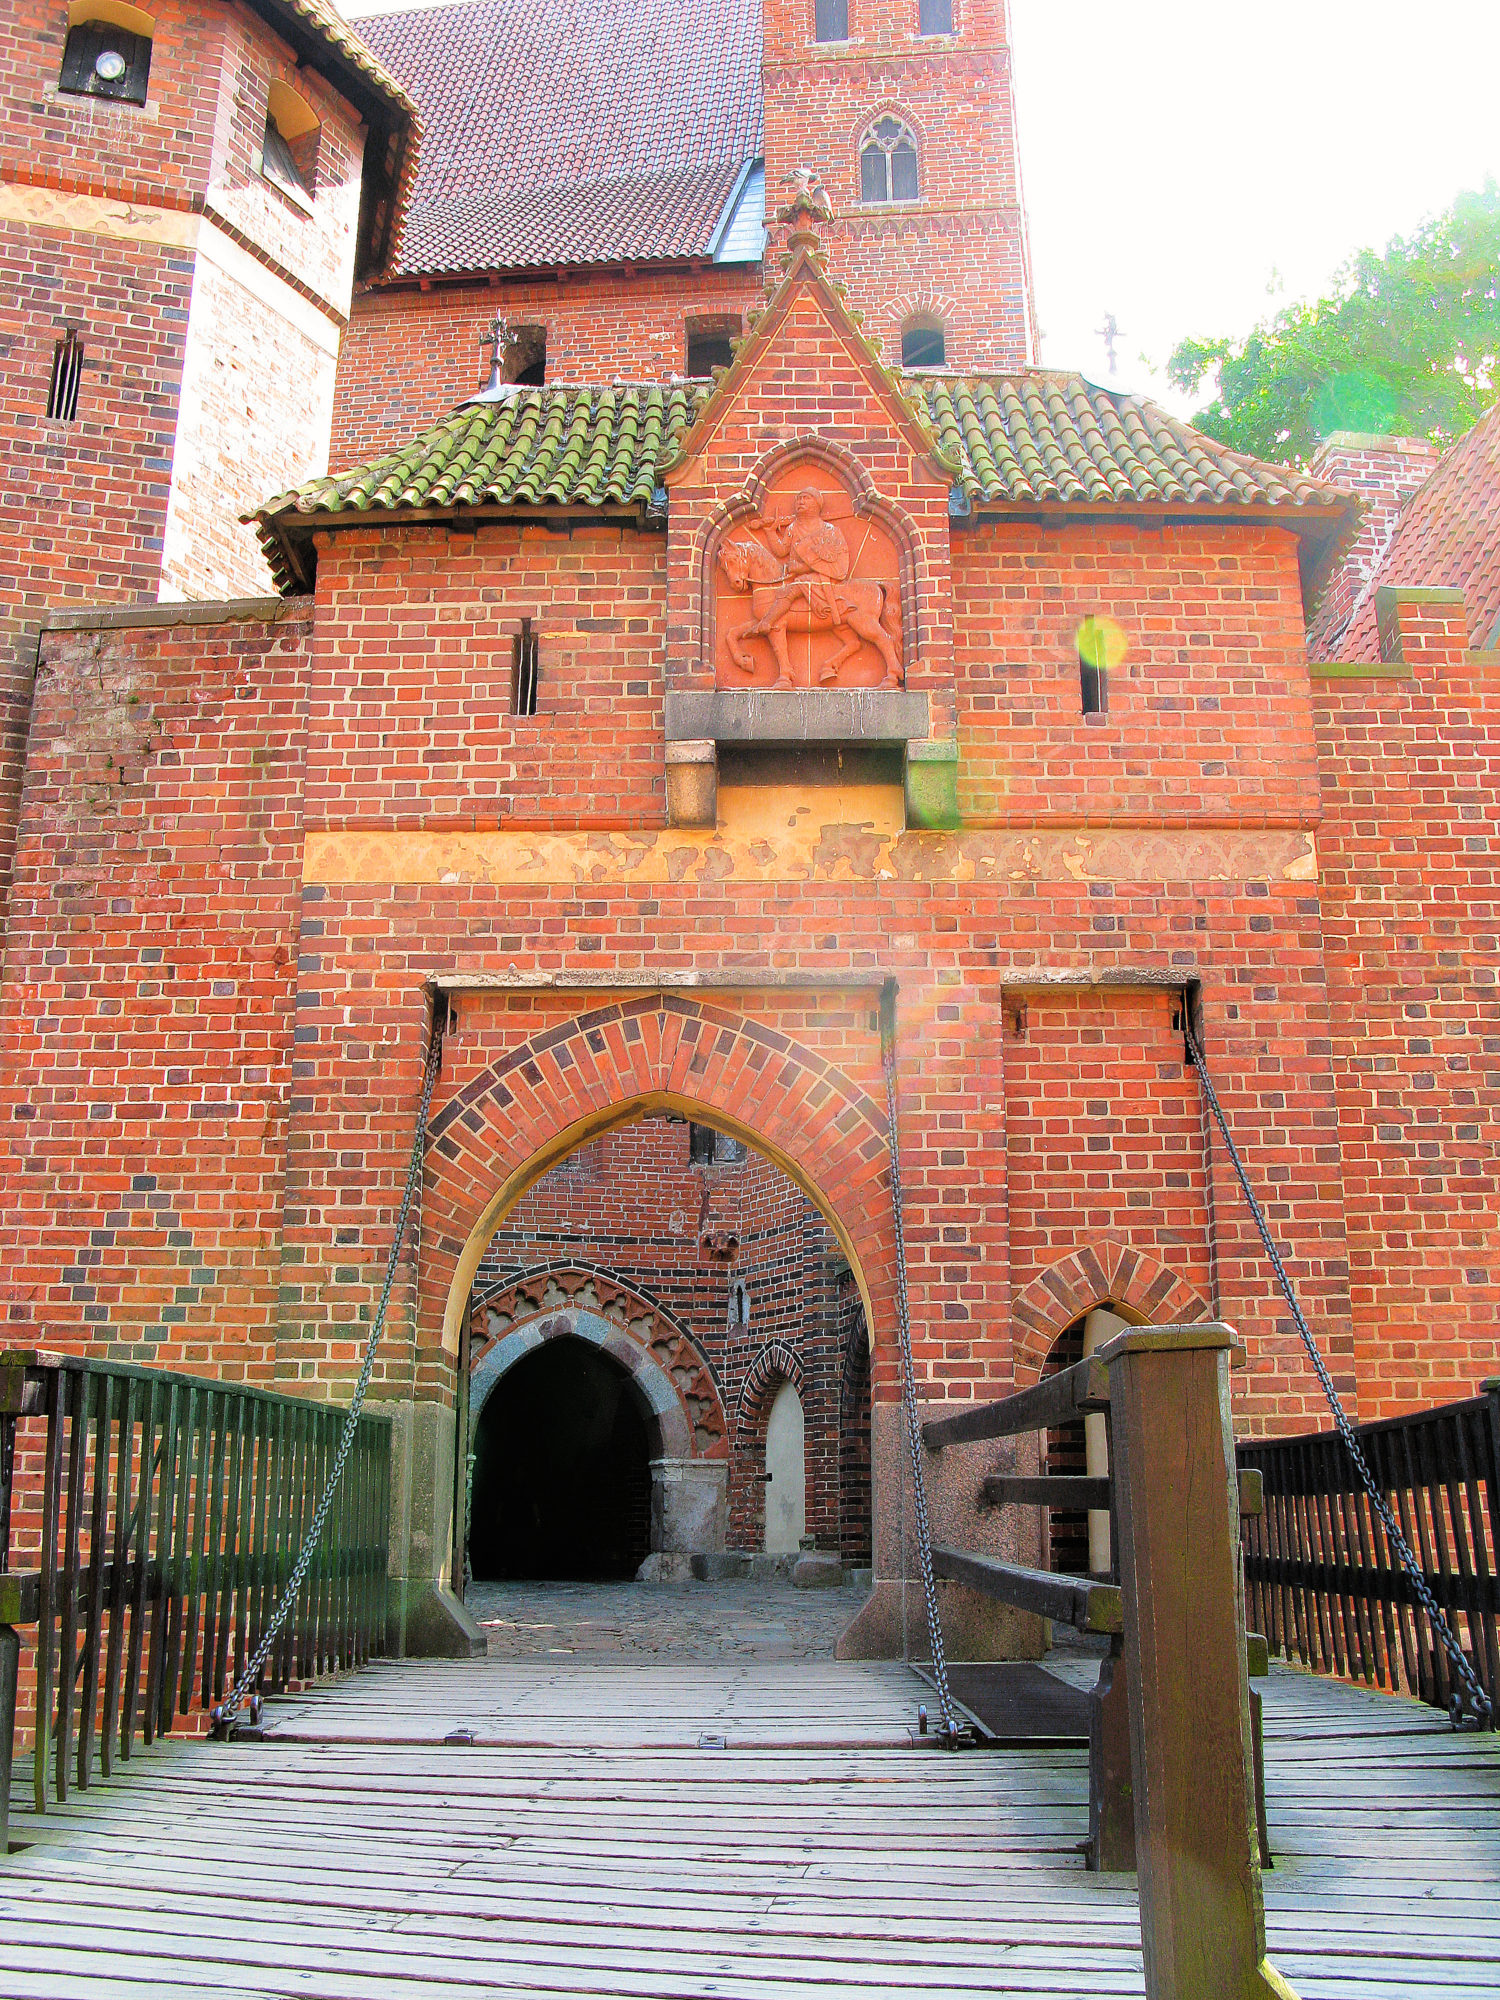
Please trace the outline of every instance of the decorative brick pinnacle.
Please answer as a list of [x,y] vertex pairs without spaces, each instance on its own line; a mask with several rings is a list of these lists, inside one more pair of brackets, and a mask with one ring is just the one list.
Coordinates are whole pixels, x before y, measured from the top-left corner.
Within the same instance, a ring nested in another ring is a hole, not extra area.
[[[805,247],[815,251],[821,247],[819,238],[811,225],[832,223],[834,216],[833,206],[821,176],[815,169],[803,165],[784,175],[782,185],[791,189],[788,201],[777,211],[777,221],[795,226],[790,241],[792,247]],[[799,222],[802,217],[809,218],[806,223]]]

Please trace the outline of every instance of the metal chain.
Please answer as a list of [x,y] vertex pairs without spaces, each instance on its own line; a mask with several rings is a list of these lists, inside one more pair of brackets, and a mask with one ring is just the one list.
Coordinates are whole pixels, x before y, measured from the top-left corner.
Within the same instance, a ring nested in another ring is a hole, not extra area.
[[[902,1358],[904,1415],[913,1481],[913,1508],[917,1531],[919,1562],[932,1652],[933,1674],[943,1718],[943,1734],[951,1745],[960,1735],[949,1684],[932,1556],[931,1531],[919,1428],[909,1310],[895,1066],[895,984],[892,980],[883,987],[880,1010],[882,1058],[887,1097],[889,1148],[896,1257],[898,1331]],[[903,1564],[903,1602],[906,1594]]]
[[278,1600],[270,1622],[227,1698],[211,1710],[212,1721],[222,1732],[228,1730],[265,1663],[292,1610],[320,1540],[352,1446],[362,1404],[368,1388],[398,1270],[400,1254],[424,1160],[426,1130],[434,1088],[441,1064],[443,1017],[440,1007],[435,1014],[427,1055],[413,1145],[379,1303],[331,1472],[284,1590]]
[[[1374,1476],[1299,1303],[1230,1131],[1200,1048],[1192,1029],[1186,1000],[1182,1015],[1185,1044],[1260,1236],[1354,1468],[1385,1530],[1389,1547],[1393,1549],[1456,1674],[1468,1693],[1471,1711],[1483,1727],[1492,1720],[1492,1704],[1433,1593]],[[1459,1697],[1455,1695],[1451,1715],[1456,1727],[1459,1717]]]

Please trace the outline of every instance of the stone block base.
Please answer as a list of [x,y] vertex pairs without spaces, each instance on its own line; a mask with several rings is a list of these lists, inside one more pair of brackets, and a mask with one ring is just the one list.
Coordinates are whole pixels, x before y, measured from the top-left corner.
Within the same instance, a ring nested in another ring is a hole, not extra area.
[[469,1659],[485,1657],[487,1649],[486,1635],[470,1613],[445,1585],[418,1578],[391,1578],[387,1644],[393,1656]]
[[[998,1603],[961,1585],[940,1581],[937,1585],[946,1656],[953,1661],[1035,1660],[1042,1658],[1047,1646],[1046,1621]],[[931,1656],[924,1595],[919,1581],[907,1582],[904,1624],[901,1579],[876,1579],[870,1595],[837,1641],[836,1656],[841,1659],[924,1659]]]

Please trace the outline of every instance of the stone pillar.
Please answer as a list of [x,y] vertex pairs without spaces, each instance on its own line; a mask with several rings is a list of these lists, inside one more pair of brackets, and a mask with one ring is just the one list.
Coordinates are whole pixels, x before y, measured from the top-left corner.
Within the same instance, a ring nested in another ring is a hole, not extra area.
[[487,1646],[481,1629],[450,1589],[455,1454],[455,1413],[450,1406],[428,1400],[377,1402],[372,1398],[366,1408],[392,1417],[388,1645],[393,1656],[481,1658]]
[[[838,1656],[845,1658],[929,1658],[930,1650],[911,1490],[912,1478],[901,1403],[886,1403],[872,1409],[873,1588],[871,1596],[838,1641]],[[1040,1441],[1032,1435],[949,1447],[938,1453],[923,1453],[933,1541],[1033,1567],[1045,1567],[1039,1509],[982,1507],[979,1487],[986,1473],[1002,1471],[1033,1475],[1040,1469]],[[951,1581],[937,1583],[947,1657],[958,1660],[1037,1659],[1045,1650],[1043,1621]],[[919,1407],[918,1420],[952,1412],[952,1403]]]
[[[1086,1472],[1089,1477],[1108,1477],[1109,1469],[1107,1418],[1101,1411],[1084,1416]],[[1110,1515],[1107,1509],[1090,1509],[1088,1515],[1089,1570],[1096,1575],[1109,1575],[1112,1561]],[[1088,1359],[1107,1341],[1128,1328],[1128,1322],[1107,1308],[1099,1307],[1089,1311],[1084,1324],[1082,1358]]]
[[651,1461],[651,1522],[650,1545],[654,1553],[704,1553],[720,1551],[725,1547],[728,1461],[662,1457]]
[[667,817],[669,826],[713,828],[717,823],[718,777],[717,744],[710,740],[680,740],[667,742],[666,750]]

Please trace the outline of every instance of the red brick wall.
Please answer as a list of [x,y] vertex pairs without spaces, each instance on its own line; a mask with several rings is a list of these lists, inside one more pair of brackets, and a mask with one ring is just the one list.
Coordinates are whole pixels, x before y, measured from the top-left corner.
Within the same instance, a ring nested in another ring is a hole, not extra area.
[[[1323,916],[1314,877],[1274,857],[1301,853],[1306,695],[1278,645],[1295,603],[1295,569],[1256,527],[1216,538],[1218,575],[1257,574],[1267,657],[1236,662],[1276,716],[1284,785],[1255,746],[1237,745],[1217,806],[1180,830],[1120,824],[1049,847],[1046,827],[914,837],[896,851],[846,844],[831,867],[780,873],[732,844],[646,876],[621,861],[659,838],[660,677],[628,678],[663,649],[661,543],[610,527],[572,536],[492,529],[468,544],[420,527],[403,538],[354,534],[325,551],[313,637],[239,623],[49,640],[8,969],[12,1328],[346,1391],[381,1283],[414,1117],[430,980],[471,980],[445,1060],[419,1223],[376,1374],[385,1395],[450,1396],[454,1355],[443,1331],[467,1246],[491,1234],[496,1205],[615,1118],[667,1106],[743,1131],[822,1197],[872,1305],[875,1401],[893,1400],[892,1234],[875,994],[887,973],[898,977],[905,1214],[922,1397],[986,1395],[1035,1376],[1059,1330],[1101,1298],[1152,1318],[1211,1309],[1240,1326],[1251,1352],[1236,1389],[1246,1428],[1314,1424],[1323,1412],[1218,1146],[1208,1146],[1171,1027],[1171,1001],[1138,982],[1201,980],[1206,1042],[1230,1117],[1336,1375],[1353,1388],[1349,1272]],[[546,835],[604,797],[615,829],[568,871],[511,860],[494,881],[481,854],[400,882],[299,881],[303,796],[313,831],[462,833],[485,823]],[[544,711],[535,748],[518,754],[505,716],[513,573],[555,605],[567,579],[577,588],[576,649],[543,656]],[[1200,659],[1206,547],[1182,529],[1184,591],[1151,598],[1150,660]],[[1066,764],[1067,729],[1060,704],[1035,703],[1009,754],[1017,771]],[[1175,786],[1225,712],[1195,705],[1147,712],[1186,720],[1163,760]],[[1475,717],[1460,725],[1450,674],[1444,709],[1453,758],[1478,756]],[[1147,534],[1110,550],[1121,576],[1170,545]],[[1125,771],[1150,748],[1144,720],[1116,759]],[[1065,622],[1036,636],[1038,687]],[[604,632],[585,631],[585,603],[611,608]],[[287,954],[301,902],[296,991]],[[611,623],[627,585],[639,614]],[[1381,820],[1372,867],[1396,837]]]
[[652,273],[574,272],[529,282],[511,281],[433,289],[377,287],[357,295],[341,352],[330,463],[337,471],[396,447],[444,416],[488,379],[490,349],[486,339],[499,313],[513,326],[540,324],[547,328],[546,380],[558,383],[663,380],[686,371],[686,329],[689,319],[747,315],[764,305],[764,285],[759,265]]
[[1419,490],[1442,457],[1442,448],[1429,440],[1337,432],[1317,447],[1310,470],[1315,477],[1357,491],[1365,505],[1358,526],[1323,588],[1309,626],[1309,651],[1314,659],[1340,658],[1342,638],[1360,597],[1391,541],[1406,502]]
[[263,1382],[274,1373],[276,1295],[300,859],[305,610],[290,604],[275,621],[62,631],[46,637],[35,706],[5,953],[4,1294],[7,1339]]
[[[57,86],[67,34],[67,8],[50,0],[11,0],[0,20],[0,177],[7,181],[116,192],[134,201],[183,206],[191,192],[203,190],[227,150],[228,134],[219,132],[214,114],[234,46],[250,17],[219,6],[187,5],[184,0],[156,0],[149,10],[155,22],[147,103],[138,106],[61,93]],[[251,32],[265,34],[257,22]]]
[[1183,1036],[1171,1026],[1181,997],[1167,992],[1115,991],[1017,994],[1003,1056],[1012,1283],[1018,1292],[1070,1255],[1116,1239],[1174,1272],[1206,1308],[1213,1295],[1208,1177],[1196,1076],[1183,1060]]
[[1500,1080],[1500,750],[1500,656],[1468,653],[1464,606],[1458,601],[1414,608],[1404,616],[1406,676],[1318,677],[1315,684],[1325,812],[1320,844],[1326,961],[1331,995],[1355,1344],[1365,1414],[1393,1414],[1463,1396],[1496,1371],[1500,1331],[1500,1263],[1496,1251],[1500,1169],[1494,1138]]
[[[40,621],[46,606],[153,598],[157,591],[192,273],[192,255],[152,245],[79,238],[63,231],[0,222],[0,633],[4,736],[0,751],[0,894],[10,865]],[[51,422],[45,414],[55,344],[68,324],[85,328],[85,362],[76,424]]]
[[[0,19],[0,181],[8,190],[0,232],[0,709],[0,895],[10,856],[40,615],[45,606],[254,594],[271,586],[252,534],[236,517],[274,491],[323,468],[331,410],[332,352],[352,281],[362,134],[348,107],[247,8],[157,4],[147,102],[142,107],[62,94],[56,88],[66,34],[66,9],[47,0],[21,0]],[[287,199],[255,170],[272,78],[289,83],[322,120],[312,214]],[[68,326],[80,330],[86,354],[76,425],[45,418],[54,345]],[[212,226],[218,263],[193,247]],[[225,258],[243,268],[238,280],[220,267]]]
[[[362,138],[358,121],[344,101],[248,8],[156,0],[147,101],[138,105],[63,93],[57,87],[67,30],[66,9],[50,0],[13,0],[0,24],[0,180],[120,198],[140,207],[186,209],[208,203],[279,266],[292,271],[320,296],[346,306],[352,269]],[[311,217],[262,177],[254,163],[263,139],[271,80],[284,81],[321,121]]]
[[[661,692],[663,541],[606,524],[574,530],[486,528],[466,537],[438,528],[411,534],[348,534],[332,539],[322,555],[310,695],[307,806],[309,827],[661,825],[665,809]],[[513,641],[523,616],[532,617],[539,644],[538,714],[528,718],[510,714]]]
[[[1034,1377],[1055,1333],[1089,1303],[1113,1297],[1150,1318],[1192,1308],[1203,1255],[1191,1242],[1165,1260],[1155,1211],[1137,1214],[1121,1191],[1099,1205],[1117,1231],[1090,1297],[1060,1238],[1057,1290],[1011,1273],[1012,1219],[1004,1106],[1007,990],[1027,991],[1027,968],[1107,982],[1143,966],[1203,977],[1207,1031],[1223,1098],[1339,1379],[1351,1386],[1344,1238],[1316,895],[1251,883],[1189,889],[1157,881],[1097,893],[1061,883],[778,884],[772,904],[756,881],[688,877],[675,889],[482,887],[308,890],[287,1238],[299,1260],[286,1330],[288,1361],[345,1376],[353,1360],[350,1319],[372,1297],[411,1124],[421,1040],[421,978],[510,963],[589,992],[468,994],[444,1089],[424,1212],[420,1316],[410,1365],[392,1348],[387,1366],[435,1393],[452,1381],[440,1331],[461,1249],[510,1175],[583,1135],[589,1123],[665,1089],[760,1137],[823,1190],[875,1303],[875,1399],[894,1395],[888,1195],[883,1182],[878,1041],[871,1021],[876,967],[901,976],[906,1215],[922,1394],[966,1396]],[[1242,1327],[1253,1356],[1238,1388],[1247,1423],[1300,1422],[1317,1413],[1316,1394],[1221,1156],[1212,1154],[1213,1282],[1207,1304]],[[725,954],[771,936],[795,945],[807,981],[869,970],[863,997],[798,990],[700,1000],[597,993],[612,967],[721,980]],[[1101,1131],[1118,1147],[1124,1094],[1108,1089]],[[359,1224],[360,1262],[334,1244],[344,1218]],[[1075,1161],[1097,1171],[1081,1126],[1068,1121]],[[1117,1054],[1132,1079],[1142,1064],[1137,1035]],[[1165,1175],[1168,1150],[1160,1133],[1143,1148]],[[1162,1132],[1180,1135],[1180,1081]],[[1192,1216],[1193,1163],[1179,1213]],[[820,1074],[829,1063],[856,1094]]]
[[[1272,529],[1178,527],[1159,532],[1120,522],[1046,530],[1024,525],[983,525],[953,537],[953,577],[961,800],[965,816],[983,822],[1022,824],[1312,826],[1320,807],[1294,537]],[[1114,620],[1126,648],[1124,660],[1108,674],[1107,713],[1082,715],[1077,630],[1088,616]]]

